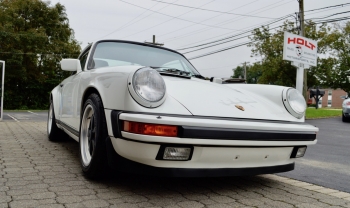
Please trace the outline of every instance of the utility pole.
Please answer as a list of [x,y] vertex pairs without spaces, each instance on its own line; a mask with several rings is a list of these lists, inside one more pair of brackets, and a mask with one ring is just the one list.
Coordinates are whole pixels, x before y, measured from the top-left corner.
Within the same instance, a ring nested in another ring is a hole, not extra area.
[[153,42],[146,42],[145,40],[145,43],[159,46],[163,46],[165,44],[161,43],[156,43],[155,38],[156,40],[155,35],[153,35]]
[[[300,34],[298,35],[305,37],[304,22],[304,0],[298,0],[299,4],[299,11],[300,29]],[[304,67],[303,72],[303,78],[304,76],[303,83],[303,92],[302,90],[305,100],[307,101],[308,97],[307,99],[307,71]]]
[[250,62],[245,62],[243,63],[244,67],[244,78],[247,83],[247,72],[246,67],[247,63],[248,63]]

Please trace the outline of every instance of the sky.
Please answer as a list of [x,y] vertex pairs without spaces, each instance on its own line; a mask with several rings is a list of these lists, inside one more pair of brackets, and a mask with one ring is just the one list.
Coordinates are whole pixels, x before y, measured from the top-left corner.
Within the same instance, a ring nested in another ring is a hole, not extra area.
[[[195,59],[190,58],[247,42],[250,39],[244,38],[229,42],[215,46],[188,53],[184,53],[198,48],[179,50],[184,48],[203,44],[245,32],[285,16],[299,11],[299,4],[297,0],[190,0],[93,0],[51,0],[51,6],[59,2],[65,6],[70,26],[75,31],[75,37],[81,44],[82,50],[89,43],[102,39],[110,39],[127,40],[141,42],[151,42],[154,34],[156,38],[156,42],[163,43],[165,47],[179,51],[185,55],[202,75],[208,77],[229,77],[233,75],[233,69],[244,62],[253,63],[260,60],[256,57],[251,57],[251,48],[247,46],[238,47],[218,53]],[[304,11],[342,4],[350,3],[350,0],[304,0]],[[321,10],[305,12],[305,19],[323,17],[338,13],[350,11],[350,4],[339,7],[333,7]],[[349,14],[343,13],[328,18],[345,17]],[[280,21],[270,26],[280,26],[284,21]],[[295,21],[295,17],[288,17],[290,21]]]

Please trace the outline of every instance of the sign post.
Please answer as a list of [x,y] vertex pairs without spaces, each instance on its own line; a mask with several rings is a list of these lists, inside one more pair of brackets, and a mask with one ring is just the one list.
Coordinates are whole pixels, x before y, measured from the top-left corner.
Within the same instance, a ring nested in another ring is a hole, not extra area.
[[5,68],[5,61],[0,61],[0,62],[2,65],[2,70],[0,72],[0,121],[2,121],[3,117],[3,105],[4,89],[4,84]]
[[283,60],[287,60],[292,62],[292,65],[297,67],[296,86],[297,90],[302,93],[303,89],[304,69],[306,69],[310,66],[317,66],[317,42],[315,41],[301,36],[286,32],[284,32],[283,58]]

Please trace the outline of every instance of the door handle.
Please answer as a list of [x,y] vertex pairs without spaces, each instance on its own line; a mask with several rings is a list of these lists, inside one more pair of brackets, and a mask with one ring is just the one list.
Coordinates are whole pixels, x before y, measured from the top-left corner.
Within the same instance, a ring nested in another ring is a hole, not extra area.
[[63,87],[64,84],[60,84],[60,87]]

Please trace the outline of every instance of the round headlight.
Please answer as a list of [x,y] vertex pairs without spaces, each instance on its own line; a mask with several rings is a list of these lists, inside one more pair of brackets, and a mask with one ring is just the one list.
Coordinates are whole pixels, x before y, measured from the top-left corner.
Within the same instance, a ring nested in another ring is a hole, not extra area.
[[300,92],[295,89],[291,88],[289,88],[284,95],[284,97],[283,99],[286,107],[289,112],[294,116],[298,118],[299,118],[303,117],[306,109],[306,103],[304,98]]
[[155,70],[149,67],[145,67],[137,70],[133,75],[131,81],[133,89],[130,90],[131,94],[138,103],[146,107],[156,107],[160,105],[164,100],[166,92],[166,86],[164,81],[161,75]]

